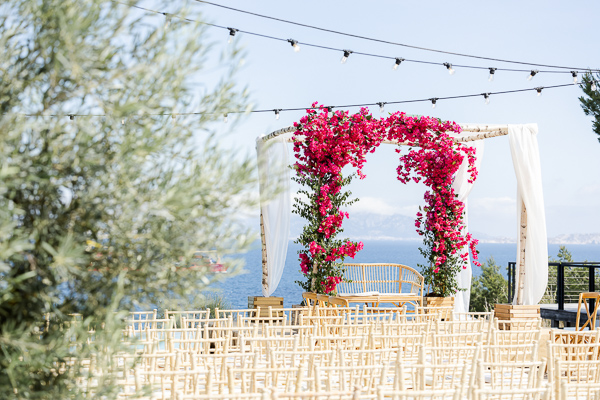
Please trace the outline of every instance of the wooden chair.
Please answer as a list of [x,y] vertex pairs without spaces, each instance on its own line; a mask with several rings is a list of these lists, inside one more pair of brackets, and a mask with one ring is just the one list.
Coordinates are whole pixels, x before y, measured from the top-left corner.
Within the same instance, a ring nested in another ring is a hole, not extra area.
[[493,389],[527,389],[540,388],[544,382],[544,376],[546,368],[546,360],[532,362],[502,362],[496,363],[480,361],[477,364],[476,386],[480,389],[490,388]]
[[231,393],[219,394],[217,395],[213,393],[205,394],[185,394],[180,391],[176,392],[176,397],[173,398],[173,400],[270,400],[271,398],[269,391],[266,390],[261,393]]
[[[596,322],[598,310],[600,309],[600,292],[585,292],[579,294],[579,298],[577,311],[576,322],[576,330],[583,330],[587,325],[591,331],[596,328]],[[586,321],[580,328],[580,315],[582,304],[584,305],[587,317]],[[587,300],[595,300],[595,305],[593,311],[590,313]]]
[[483,389],[475,389],[473,392],[473,399],[478,400],[550,400],[552,392],[550,387],[540,387],[542,388],[524,389],[511,389],[501,388],[491,389],[487,388]]
[[317,294],[312,292],[303,292],[302,295],[304,303],[304,305],[310,308],[312,308],[316,306],[317,302]]
[[190,320],[208,320],[210,317],[210,309],[202,310],[197,310],[177,311],[169,310],[165,309],[164,313],[165,319],[175,318],[176,327],[183,327],[182,322],[182,317],[186,317]]
[[600,399],[600,382],[590,383],[570,383],[564,380],[561,384],[560,390],[556,398],[558,400],[596,400]]
[[570,331],[555,329],[551,330],[551,342],[559,344],[577,344],[596,343],[600,342],[600,330],[592,330],[583,332],[581,331]]
[[324,294],[317,294],[316,298],[316,302],[318,307],[326,307],[328,306],[329,296]]
[[375,394],[378,386],[385,385],[387,380],[387,365],[368,365],[366,366],[339,366],[327,367],[315,366],[314,371],[315,387],[315,391],[329,391],[334,390],[347,391],[351,391],[358,387],[362,393],[370,394]]
[[600,343],[578,344],[560,344],[549,341],[548,346],[548,367],[548,374],[549,380],[553,382],[556,391],[558,388],[558,383],[554,382],[554,378],[556,375],[555,370],[559,361],[596,361],[600,360]]
[[482,346],[458,346],[448,347],[444,346],[440,347],[426,346],[422,346],[419,351],[419,358],[418,363],[421,364],[429,363],[437,365],[438,364],[471,364],[475,363],[480,359],[482,351]]
[[475,346],[483,344],[483,333],[453,333],[449,334],[443,333],[432,333],[433,341],[433,345],[438,347],[469,346]]
[[336,307],[349,307],[349,303],[347,299],[343,299],[336,296],[329,296],[328,300],[327,302],[329,306]]
[[579,360],[575,361],[565,361],[559,360],[555,362],[555,366],[552,377],[549,377],[550,382],[553,383],[554,389],[558,392],[560,391],[562,383],[565,382],[572,386],[576,384],[600,383],[600,361]]
[[405,390],[392,389],[392,390],[381,387],[378,391],[378,400],[453,400],[458,400],[462,399],[461,392],[455,388],[443,389],[411,390],[413,389]]
[[364,400],[373,399],[377,399],[376,394],[367,395],[357,388],[351,391],[306,391],[290,393],[280,392],[276,388],[271,388],[271,395],[270,399],[275,400],[295,399],[306,400],[355,400],[359,399]]
[[264,367],[257,368],[228,368],[229,384],[229,393],[234,393],[238,392],[245,393],[257,393],[260,389],[264,390],[268,388],[273,387],[286,392],[294,392],[308,389],[302,385],[306,383],[306,372],[302,367],[296,368],[274,367],[276,368]]
[[439,321],[441,320],[448,321],[452,320],[453,316],[453,307],[449,306],[434,306],[432,307],[417,307],[416,312],[414,319],[416,322],[433,321]]
[[469,384],[473,370],[472,365],[468,364],[412,364],[408,365],[399,359],[395,365],[395,372],[393,388],[402,390],[406,389],[421,390],[426,390],[430,389],[437,390],[449,390],[458,388],[462,397],[466,397],[469,390]]
[[442,320],[435,321],[434,326],[436,333],[443,333],[454,334],[463,333],[467,334],[470,333],[477,334],[485,332],[487,333],[489,329],[489,323],[484,319],[475,319],[471,320],[464,320],[440,321]]
[[493,312],[465,312],[461,313],[453,312],[453,321],[470,321],[474,320],[483,319],[487,321],[493,321]]
[[505,362],[529,362],[538,361],[539,342],[535,341],[529,344],[503,345],[490,345],[488,344],[483,346],[483,360],[486,362],[492,362],[496,363]]

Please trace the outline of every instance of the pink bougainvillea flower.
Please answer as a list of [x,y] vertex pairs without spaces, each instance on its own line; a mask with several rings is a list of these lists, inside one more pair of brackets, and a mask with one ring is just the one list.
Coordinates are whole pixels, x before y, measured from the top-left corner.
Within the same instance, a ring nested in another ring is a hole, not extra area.
[[366,154],[371,153],[385,140],[409,143],[408,151],[397,148],[400,163],[396,170],[398,180],[403,183],[411,181],[422,182],[429,188],[424,195],[425,205],[417,215],[415,227],[419,235],[429,240],[433,273],[437,274],[451,259],[467,260],[469,255],[462,249],[467,248],[473,256],[473,264],[479,265],[476,249],[477,241],[468,234],[464,234],[463,203],[457,199],[452,186],[454,175],[465,157],[468,161],[469,183],[477,178],[474,149],[455,142],[452,135],[460,133],[460,126],[456,123],[425,116],[417,117],[398,112],[376,120],[365,107],[353,115],[346,111],[336,110],[331,116],[327,108],[314,102],[312,108],[294,125],[297,130],[293,139],[296,161],[294,167],[299,181],[315,189],[305,213],[309,215],[309,224],[305,227],[306,239],[301,239],[308,250],[300,254],[301,269],[310,282],[320,283],[322,292],[328,293],[335,290],[339,277],[341,261],[346,257],[354,257],[363,247],[362,242],[336,242],[335,236],[340,232],[344,218],[349,218],[348,213],[339,209],[339,205],[344,203],[342,188],[347,182],[340,172],[350,164],[360,179],[365,177],[363,170]]

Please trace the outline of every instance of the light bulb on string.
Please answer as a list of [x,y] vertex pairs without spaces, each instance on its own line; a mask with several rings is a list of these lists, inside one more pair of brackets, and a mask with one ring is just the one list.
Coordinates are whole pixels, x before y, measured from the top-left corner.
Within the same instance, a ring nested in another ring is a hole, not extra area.
[[229,27],[227,28],[229,31],[229,35],[228,42],[226,43],[230,44],[232,43],[235,36],[238,31],[238,29]]
[[576,84],[578,80],[578,72],[576,71],[571,71],[571,72],[573,79],[573,84]]
[[348,58],[353,51],[349,50],[343,50],[344,53],[342,58],[341,59],[341,63],[344,64],[345,64]]
[[527,80],[531,81],[536,74],[539,73],[539,70],[532,70],[531,69],[530,74],[527,79]]
[[69,118],[72,122],[74,119],[74,115],[69,115]]
[[228,115],[229,114],[225,113],[223,118],[223,122],[226,123],[228,122]]
[[442,64],[447,68],[450,75],[452,75],[456,72],[455,71],[453,68],[451,63],[446,63],[448,62]]
[[538,87],[534,89],[537,91],[537,95],[538,97],[541,96],[543,87]]
[[484,93],[482,94],[484,97],[484,103],[487,105],[491,104],[490,103],[490,93]]
[[298,45],[298,41],[297,41],[293,39],[288,39],[287,41],[290,43],[294,50],[294,52],[299,52],[300,50],[300,46]]
[[489,68],[490,75],[489,76],[488,81],[492,82],[494,80],[495,72],[498,69],[491,67],[493,68]]
[[592,80],[591,89],[592,91],[596,91],[597,90],[597,86],[595,80]]
[[375,104],[379,105],[380,109],[380,113],[384,113],[385,109],[384,111],[385,105],[387,103],[383,102],[379,102]]
[[123,126],[125,123],[125,118],[122,118],[121,123]]
[[406,60],[402,58],[395,58],[395,62],[393,66],[393,70],[397,70],[402,61]]
[[333,116],[333,108],[332,106],[328,106],[327,109],[328,113],[328,117]]
[[431,98],[430,100],[432,104],[432,109],[435,109],[436,107],[436,105],[438,98]]
[[165,19],[164,29],[166,30],[167,29],[170,27],[171,21],[172,18],[170,14],[166,13],[161,13],[164,15]]
[[281,109],[277,109],[273,110],[275,114],[275,119],[278,120],[280,119],[280,113]]

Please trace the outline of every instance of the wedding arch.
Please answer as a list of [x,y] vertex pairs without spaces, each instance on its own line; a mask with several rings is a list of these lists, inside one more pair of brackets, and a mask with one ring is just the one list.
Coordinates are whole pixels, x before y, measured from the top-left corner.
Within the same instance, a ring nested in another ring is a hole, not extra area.
[[[517,178],[517,198],[519,239],[517,245],[518,271],[516,279],[515,304],[537,304],[545,291],[547,280],[547,242],[543,198],[541,184],[541,172],[537,139],[537,125],[481,125],[445,123],[451,125],[441,126],[435,123],[430,126],[422,125],[428,130],[448,130],[452,136],[451,141],[462,144],[467,144],[473,157],[465,157],[453,178],[452,190],[467,211],[467,198],[473,185],[472,169],[474,161],[479,164],[483,155],[483,139],[508,135],[514,167]],[[296,126],[281,129],[268,135],[257,138],[257,149],[261,197],[261,232],[263,273],[262,277],[263,295],[268,297],[275,290],[282,275],[287,251],[291,210],[291,201],[289,185],[290,178],[287,143],[295,141],[296,148],[303,137],[296,137],[301,130]],[[470,259],[464,260],[464,269],[457,272],[458,286],[467,290],[456,292],[455,307],[457,311],[468,311],[471,274]],[[419,146],[418,138],[389,133],[396,128],[388,122],[378,137],[379,143],[400,146]],[[282,183],[277,192],[269,193],[274,181]],[[365,117],[362,109],[363,121],[371,122],[373,116]],[[428,117],[419,117],[427,121],[439,121]],[[397,113],[400,117],[406,114]],[[407,120],[412,124],[414,119]]]

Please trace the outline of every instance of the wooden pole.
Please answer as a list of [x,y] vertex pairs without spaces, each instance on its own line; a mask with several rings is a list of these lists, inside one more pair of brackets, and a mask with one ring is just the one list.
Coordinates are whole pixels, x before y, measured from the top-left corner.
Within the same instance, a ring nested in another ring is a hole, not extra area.
[[526,208],[524,202],[522,202],[521,209],[519,231],[520,249],[518,269],[519,283],[517,294],[517,300],[516,305],[523,305],[524,282],[525,278],[525,261],[526,249],[527,227],[527,213]]
[[262,260],[262,285],[265,292],[268,293],[269,286],[268,283],[267,255],[266,243],[264,227],[263,214],[261,209],[260,218],[260,232],[261,238]]

